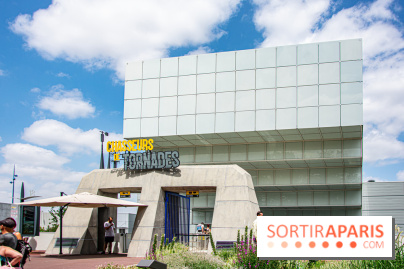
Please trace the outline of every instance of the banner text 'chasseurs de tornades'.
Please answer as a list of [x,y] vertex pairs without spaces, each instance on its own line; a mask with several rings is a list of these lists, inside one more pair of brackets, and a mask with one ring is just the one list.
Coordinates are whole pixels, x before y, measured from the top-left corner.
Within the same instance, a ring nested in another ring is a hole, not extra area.
[[154,143],[153,139],[132,139],[134,140],[112,141],[107,141],[107,151],[114,153],[114,161],[124,160],[124,170],[139,170],[162,169],[166,169],[175,168],[180,165],[179,155],[178,151],[160,151],[158,152],[152,151],[154,147],[153,144]]

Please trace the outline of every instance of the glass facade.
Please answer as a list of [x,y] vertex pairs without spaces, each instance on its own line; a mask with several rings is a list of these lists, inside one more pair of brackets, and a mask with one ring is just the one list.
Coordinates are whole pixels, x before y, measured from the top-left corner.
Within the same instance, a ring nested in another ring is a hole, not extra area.
[[[124,138],[153,138],[155,149],[179,149],[181,164],[237,164],[251,174],[260,207],[267,215],[361,215],[363,113],[362,80],[362,40],[355,39],[339,41],[187,56],[128,63],[126,71],[124,110]],[[205,206],[192,205],[197,209],[193,214],[194,218],[208,220],[214,205],[206,203]],[[196,204],[205,197],[193,198]]]

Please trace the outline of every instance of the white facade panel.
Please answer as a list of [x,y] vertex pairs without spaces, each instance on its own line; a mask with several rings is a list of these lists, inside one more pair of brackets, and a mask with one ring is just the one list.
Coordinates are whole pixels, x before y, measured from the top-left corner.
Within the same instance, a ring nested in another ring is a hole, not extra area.
[[261,68],[276,67],[276,48],[261,48],[263,49],[256,50],[256,68]]
[[[137,119],[136,126],[131,133],[152,134],[169,133],[173,135],[187,135],[187,129],[192,134],[204,134],[242,130],[263,131],[316,128],[324,128],[362,125],[363,117],[362,46],[361,39],[349,40],[258,49],[197,55],[151,60],[140,62],[128,63],[126,71],[125,92],[125,100],[124,119]],[[301,137],[291,134],[285,139],[292,139],[343,138],[338,132],[321,135],[308,133]],[[143,118],[172,117],[169,121],[175,121],[175,129],[158,130],[165,124]],[[251,110],[248,126],[242,126],[243,119],[235,113]],[[194,117],[181,117],[189,123],[190,119],[195,119],[189,128],[183,128],[183,121],[177,118],[187,115],[194,115]],[[344,134],[344,138],[357,137],[356,133]],[[148,121],[152,122],[151,126],[145,126],[145,131],[140,128]],[[279,134],[271,134],[272,139],[276,140]],[[209,118],[210,122],[203,123],[203,118]],[[231,141],[235,141],[239,138],[235,137]]]
[[318,44],[305,44],[303,45],[299,45],[298,48],[298,64],[301,65],[318,63]]
[[246,50],[244,51],[240,51],[236,52],[236,69],[239,70],[255,69],[255,50]]
[[216,92],[220,92],[235,91],[235,72],[222,72],[216,74]]
[[340,60],[340,42],[326,42],[324,43],[320,43],[319,46],[319,62],[321,63],[332,62],[336,62]]
[[235,52],[222,52],[224,53],[219,53],[217,54],[217,58],[216,71],[219,72],[230,71],[234,71],[235,69]]
[[345,40],[341,41],[341,61],[360,60],[362,59],[362,44],[361,40],[355,39],[357,40]]
[[142,79],[142,67],[143,63],[141,62],[133,62],[131,63],[127,63],[125,77],[126,80],[137,80]]
[[285,46],[281,47],[277,47],[277,66],[289,66],[296,65],[296,46]]
[[179,57],[179,75],[187,75],[196,74],[197,68],[197,57],[196,55],[193,55],[189,56]]
[[141,80],[137,80],[135,81],[126,81],[125,86],[125,95],[124,99],[134,99],[141,98],[142,82]]

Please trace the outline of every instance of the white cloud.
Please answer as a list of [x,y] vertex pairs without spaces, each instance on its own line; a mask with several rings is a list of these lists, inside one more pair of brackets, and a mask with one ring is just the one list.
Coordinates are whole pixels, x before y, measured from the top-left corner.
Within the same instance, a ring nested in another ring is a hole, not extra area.
[[404,170],[400,170],[396,175],[397,180],[399,180],[404,181]]
[[78,184],[70,184],[66,182],[58,182],[52,181],[54,182],[47,182],[42,185],[40,189],[36,189],[35,194],[41,196],[39,199],[51,198],[52,197],[59,196],[60,192],[64,192],[68,195],[75,194],[78,186]]
[[[43,120],[35,122],[23,131],[22,138],[30,142],[40,145],[38,146],[26,143],[20,143],[8,144],[0,148],[0,152],[1,156],[4,161],[0,166],[0,185],[4,187],[0,191],[0,202],[10,202],[11,198],[11,186],[9,177],[12,173],[15,164],[16,169],[17,179],[16,183],[19,191],[21,182],[25,182],[26,190],[34,190],[36,194],[45,197],[49,197],[57,195],[61,191],[71,194],[75,192],[83,176],[87,174],[89,170],[98,169],[96,162],[91,161],[89,165],[84,168],[84,172],[74,170],[68,167],[71,163],[71,159],[60,154],[74,155],[76,162],[82,153],[88,154],[92,160],[99,160],[100,134],[99,129],[94,129],[86,131],[72,128],[64,123],[54,120]],[[104,141],[115,140],[122,140],[122,134],[111,133]],[[44,146],[56,147],[58,151],[48,149],[39,146]],[[105,150],[104,155],[106,161],[108,157]],[[104,142],[104,151],[106,146]]]
[[31,145],[27,144],[18,143],[14,144],[8,144],[0,149],[0,151],[7,163],[11,164],[16,162],[22,165],[43,167],[52,168],[56,167],[60,167],[69,162],[69,159],[56,155],[53,151]]
[[83,93],[78,89],[74,89],[70,91],[63,90],[63,86],[57,85],[52,88],[49,95],[42,98],[37,105],[40,109],[49,111],[59,116],[64,116],[68,118],[68,119],[85,118],[94,116],[95,108],[89,101],[83,99]]
[[337,2],[329,0],[314,0],[310,1],[298,0],[285,1],[277,0],[254,0],[257,7],[254,19],[257,29],[262,30],[265,39],[261,46],[267,46],[358,38],[363,38],[364,70],[364,160],[381,164],[388,164],[404,158],[404,143],[398,140],[398,136],[404,129],[404,106],[401,101],[404,97],[404,41],[402,29],[398,28],[402,23],[397,21],[393,8],[394,0],[381,0],[370,3],[360,3],[350,8],[341,10],[331,16],[332,11],[335,10]]
[[201,46],[199,47],[195,50],[194,51],[190,51],[187,55],[193,55],[204,54],[213,52],[213,50],[207,46]]
[[[37,182],[38,184],[50,181],[74,183],[80,182],[81,178],[87,173],[81,172],[73,171],[67,168],[61,167],[55,167],[35,166],[28,164],[20,164],[16,159],[16,167],[18,176],[23,180],[29,179],[34,182]],[[0,166],[0,174],[8,174],[13,171],[13,164],[8,163]],[[34,158],[39,156],[32,155],[29,157]]]
[[239,4],[240,0],[210,0],[200,1],[178,0],[166,1],[150,0],[146,1],[138,0],[121,0],[117,1],[103,0],[95,2],[91,0],[59,0],[54,2],[47,8],[36,11],[33,15],[25,14],[19,15],[10,26],[14,33],[22,35],[26,42],[28,48],[37,50],[42,56],[48,59],[62,58],[69,61],[82,63],[88,68],[110,68],[117,71],[118,76],[122,79],[126,62],[141,59],[157,58],[167,56],[167,52],[171,47],[196,46],[209,42],[220,37],[223,33],[217,26],[228,20]]
[[[49,145],[57,146],[60,151],[68,155],[75,153],[89,151],[89,153],[99,153],[100,149],[100,130],[95,128],[87,131],[84,131],[79,128],[75,129],[59,121],[47,119],[48,120],[40,120],[35,122],[30,126],[24,129],[22,136],[23,140],[42,146],[51,146]],[[122,140],[122,134],[109,133],[109,137],[105,137],[105,141],[109,141]],[[104,142],[104,147],[107,145]]]
[[6,162],[0,166],[0,174],[8,174],[12,173],[15,164],[16,168],[16,174],[22,179],[26,179],[46,181],[74,182],[78,182],[85,173],[73,171],[64,167],[70,161],[67,157],[60,156],[50,150],[28,144],[17,143],[15,144],[8,144],[0,149],[2,155]]
[[37,93],[41,92],[40,88],[36,87],[33,88],[29,91],[33,93]]
[[0,69],[0,76],[4,76],[5,75],[5,71]]
[[[0,185],[4,187],[0,191],[0,202],[10,202],[11,196],[11,188],[8,188],[9,179],[6,178],[12,173],[15,164],[18,177],[16,183],[19,187],[22,181],[24,182],[27,190],[35,190],[36,194],[45,197],[50,197],[62,191],[70,194],[75,192],[78,185],[83,176],[90,170],[97,169],[98,167],[95,162],[91,162],[88,166],[87,172],[75,171],[67,167],[71,160],[65,156],[58,154],[51,150],[30,144],[18,143],[13,144],[8,144],[0,148],[0,153],[4,159],[4,163],[0,165]],[[99,157],[100,135],[99,129],[94,129],[86,131],[72,128],[64,123],[54,120],[42,120],[34,122],[30,127],[24,129],[22,136],[23,139],[41,146],[56,146],[60,152],[69,155],[75,154],[74,158],[79,157],[81,152],[89,154],[96,161]],[[114,140],[122,140],[122,134],[110,133],[109,137],[105,137],[105,141]],[[103,154],[107,161],[106,150]],[[104,142],[104,151],[107,144]]]
[[0,136],[0,141],[1,143],[2,139]]
[[312,35],[313,28],[321,21],[322,17],[330,7],[330,0],[313,0],[309,1],[299,0],[290,0],[286,1],[280,0],[254,0],[254,3],[258,6],[254,18],[254,22],[258,30],[263,31],[263,35],[265,39],[262,45],[264,47],[278,45],[285,45],[298,43],[303,41]]
[[70,75],[62,72],[58,72],[60,73],[56,74],[57,77],[61,77],[62,78],[67,77],[65,78],[70,78]]
[[395,163],[404,158],[404,142],[398,141],[396,136],[387,133],[376,128],[369,127],[367,131],[364,136],[365,145],[363,151],[364,161],[377,163],[380,165],[385,165]]

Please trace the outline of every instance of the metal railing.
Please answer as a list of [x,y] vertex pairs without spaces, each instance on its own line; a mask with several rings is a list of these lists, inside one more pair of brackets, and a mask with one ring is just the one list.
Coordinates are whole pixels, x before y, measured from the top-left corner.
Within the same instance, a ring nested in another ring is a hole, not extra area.
[[188,247],[189,245],[189,250],[193,252],[206,252],[210,243],[210,239],[209,234],[201,234],[195,233],[197,234],[189,234],[189,240]]

